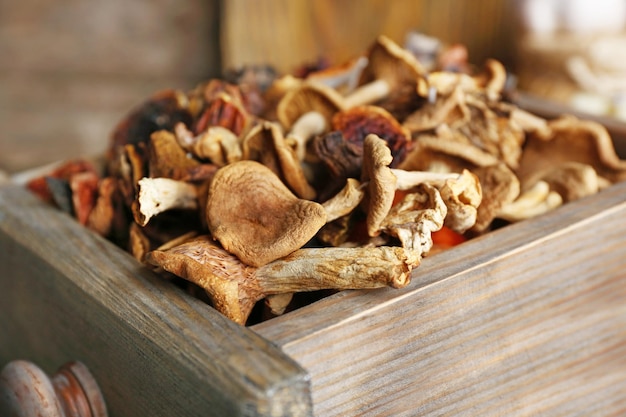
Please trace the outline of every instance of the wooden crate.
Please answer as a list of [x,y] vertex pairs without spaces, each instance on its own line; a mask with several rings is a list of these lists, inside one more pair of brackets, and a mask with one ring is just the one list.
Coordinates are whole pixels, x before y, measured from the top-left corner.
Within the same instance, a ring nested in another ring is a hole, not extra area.
[[[20,358],[33,360],[50,373],[67,360],[78,359],[87,365],[100,384],[112,416],[357,416],[443,415],[500,416],[555,415],[614,416],[626,414],[626,183],[622,183],[531,220],[515,224],[425,259],[408,287],[402,290],[344,291],[286,315],[248,328],[233,324],[201,302],[146,269],[127,254],[14,184],[0,186],[0,349],[0,363]],[[621,156],[626,154],[626,135],[614,135]]]

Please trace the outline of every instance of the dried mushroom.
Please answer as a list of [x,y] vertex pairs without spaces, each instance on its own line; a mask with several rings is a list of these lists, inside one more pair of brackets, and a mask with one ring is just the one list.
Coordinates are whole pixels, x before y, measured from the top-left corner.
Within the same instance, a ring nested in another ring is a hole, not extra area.
[[390,149],[393,156],[393,160],[391,166],[394,167],[401,163],[405,156],[410,143],[410,136],[408,131],[402,127],[400,123],[388,112],[380,107],[367,105],[350,108],[350,109],[336,113],[333,118],[332,125],[333,130],[341,131],[345,139],[358,147],[362,147],[366,136],[370,134],[375,134],[384,139]]
[[341,94],[345,95],[352,92],[358,85],[361,74],[363,70],[367,65],[369,60],[364,56],[358,56],[340,65],[327,68],[313,72],[307,75],[306,80],[318,82],[332,88]]
[[521,193],[515,201],[503,205],[497,213],[497,217],[506,220],[513,222],[519,221],[538,216],[556,208],[560,206],[563,201],[561,196],[556,192],[551,190],[549,184],[544,181],[538,181],[533,187]]
[[413,55],[385,36],[380,36],[370,48],[367,54],[368,62],[361,75],[359,87],[347,96],[344,103],[347,108],[376,102],[386,97],[396,88],[400,85],[410,85],[421,94],[426,96],[428,87],[425,76],[426,71]]
[[307,82],[289,91],[279,102],[276,110],[278,119],[284,128],[289,130],[285,135],[287,141],[293,141],[294,147],[299,160],[304,160],[307,142],[313,137],[321,134],[328,130],[333,115],[343,109],[342,96],[335,90],[320,83]]
[[419,259],[428,253],[433,246],[432,233],[442,229],[448,210],[437,188],[429,184],[425,183],[417,187],[414,191],[407,195],[396,205],[390,211],[381,224],[381,229],[400,240],[404,248],[412,252]]
[[287,255],[307,243],[327,221],[326,212],[323,206],[313,201],[298,198],[291,192],[274,172],[267,167],[255,161],[239,161],[224,167],[217,172],[210,185],[206,213],[208,226],[212,236],[219,241],[225,249],[239,257],[244,263],[254,266],[260,266]]
[[554,167],[543,175],[540,180],[547,183],[553,191],[557,192],[562,198],[564,203],[576,200],[596,193],[601,189],[609,185],[608,183],[599,178],[594,168],[587,164],[572,161],[565,162]]
[[587,164],[594,168],[598,176],[614,183],[626,179],[626,161],[620,159],[616,152],[611,138],[606,128],[594,121],[579,119],[573,116],[563,116],[547,123],[552,135],[547,136],[534,134],[529,135],[519,167],[516,171],[522,183],[532,185],[549,170],[562,163],[571,161]]
[[139,225],[144,226],[148,223],[150,219],[160,213],[170,210],[178,209],[183,210],[194,210],[198,209],[198,192],[196,186],[188,183],[167,178],[151,178],[145,177],[138,182],[139,191],[136,203],[132,207],[135,220]]
[[385,141],[374,134],[369,134],[364,141],[364,154],[363,163],[362,182],[367,184],[368,188],[367,203],[367,231],[369,236],[373,237],[380,234],[382,224],[392,206],[395,195],[397,179],[389,167],[393,159],[391,152]]
[[148,262],[195,283],[206,290],[215,308],[227,317],[240,324],[245,324],[256,302],[269,295],[326,289],[351,289],[378,288],[386,286],[397,288],[405,287],[408,282],[415,260],[408,257],[403,249],[398,247],[366,248],[321,248],[299,249],[283,259],[278,259],[257,268],[242,263],[240,259],[218,245],[208,236],[201,236],[167,250],[156,250],[148,253],[146,257]]
[[316,195],[316,191],[308,182],[301,164],[294,151],[286,142],[279,125],[273,122],[265,121],[266,122],[260,123],[250,130],[244,139],[242,144],[243,152],[242,159],[258,161],[270,169],[297,195],[302,198],[309,199],[314,199]]
[[482,197],[481,202],[477,209],[477,216],[476,221],[472,228],[472,231],[479,234],[488,230],[500,211],[502,207],[511,203],[520,195],[520,184],[519,180],[513,171],[504,163],[500,162],[493,165],[475,168],[471,171],[478,177],[481,188]]

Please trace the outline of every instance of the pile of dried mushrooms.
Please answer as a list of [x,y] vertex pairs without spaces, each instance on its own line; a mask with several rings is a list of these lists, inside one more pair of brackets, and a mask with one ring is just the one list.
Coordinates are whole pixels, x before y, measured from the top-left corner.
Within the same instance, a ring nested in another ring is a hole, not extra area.
[[532,114],[503,99],[508,75],[500,61],[488,60],[482,69],[470,71],[466,62],[456,62],[452,71],[444,52],[428,68],[410,52],[382,35],[362,54],[336,67],[310,68],[298,75],[246,76],[237,80],[211,79],[188,93],[168,89],[152,96],[120,122],[113,133],[103,172],[87,161],[72,161],[29,183],[29,188],[73,214],[79,222],[130,251],[139,261],[206,292],[208,303],[237,323],[246,324],[254,307],[261,304],[274,315],[283,313],[295,294],[312,291],[406,286],[422,258],[446,245],[437,242],[437,235],[455,236],[457,242],[488,232],[498,225],[528,219],[595,192],[626,177],[626,161],[619,160],[604,126],[567,115],[550,121]]

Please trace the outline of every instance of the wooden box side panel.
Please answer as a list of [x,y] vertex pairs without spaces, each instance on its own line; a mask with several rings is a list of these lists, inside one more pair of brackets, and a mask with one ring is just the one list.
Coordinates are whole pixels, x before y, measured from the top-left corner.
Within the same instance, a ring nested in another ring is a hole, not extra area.
[[224,318],[205,304],[178,290],[170,283],[156,276],[118,248],[88,231],[63,213],[47,206],[19,186],[0,187],[0,266],[2,270],[0,300],[0,358],[1,364],[20,358],[32,360],[51,373],[64,362],[77,359],[85,363],[99,382],[112,416],[294,416],[311,415],[310,385],[307,373],[282,352],[249,330]]
[[[626,184],[619,184],[592,198],[571,203],[558,211],[486,236],[443,254],[426,259],[417,271],[409,289],[398,291],[380,291],[376,294],[349,293],[322,301],[272,322],[254,327],[255,331],[276,342],[311,373],[315,415],[321,416],[376,415],[623,415],[626,411],[626,273],[623,266],[626,246]],[[299,331],[308,319],[313,324],[310,333]]]

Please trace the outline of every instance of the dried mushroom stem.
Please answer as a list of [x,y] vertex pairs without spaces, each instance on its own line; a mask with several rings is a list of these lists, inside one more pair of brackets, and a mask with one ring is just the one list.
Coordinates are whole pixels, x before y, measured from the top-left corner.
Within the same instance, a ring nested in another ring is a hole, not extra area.
[[267,294],[308,291],[327,289],[343,290],[348,289],[368,289],[385,287],[402,288],[410,282],[410,273],[420,260],[402,248],[384,246],[373,248],[348,248],[344,247],[334,248],[306,248],[300,249],[285,257],[257,269],[255,276],[263,292]]
[[344,99],[344,104],[346,108],[350,108],[369,103],[373,103],[385,98],[391,93],[391,86],[387,80],[383,79],[378,79],[357,88]]
[[497,217],[509,221],[514,222],[528,219],[547,212],[562,205],[563,201],[562,197],[556,191],[551,191],[548,183],[544,181],[538,181],[535,185],[523,193],[513,202],[503,205],[498,213]]
[[429,183],[436,186],[442,185],[448,180],[458,179],[461,175],[458,173],[448,173],[425,171],[409,171],[398,169],[391,169],[391,171],[397,178],[396,188],[399,190],[408,190],[422,183]]
[[309,111],[300,117],[293,125],[290,131],[286,136],[285,140],[294,146],[297,157],[301,161],[305,159],[306,149],[306,144],[311,138],[324,132],[327,128],[328,123],[323,115],[316,111]]
[[346,184],[342,190],[334,196],[322,204],[322,205],[326,211],[327,218],[326,222],[329,223],[341,217],[350,213],[359,205],[363,198],[365,193],[363,188],[358,180],[352,178],[348,178]]
[[193,210],[198,209],[198,192],[194,185],[181,181],[165,178],[150,178],[146,177],[141,179],[138,183],[139,188],[138,197],[136,203],[133,207],[133,214],[136,222],[142,226],[146,225],[150,219],[160,213],[174,209],[188,209]]
[[258,268],[246,265],[207,236],[201,236],[167,250],[156,250],[147,254],[146,261],[200,286],[206,291],[216,309],[237,323],[244,324],[256,302],[270,295],[327,289],[368,289],[388,286],[398,288],[406,286],[410,281],[410,273],[420,260],[400,247],[358,248],[322,248],[300,249],[287,256]]
[[277,316],[284,314],[288,306],[291,302],[293,298],[294,293],[283,293],[281,294],[274,294],[268,295],[265,299],[265,304],[269,309],[272,314]]

